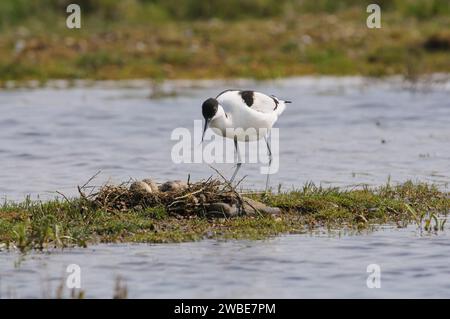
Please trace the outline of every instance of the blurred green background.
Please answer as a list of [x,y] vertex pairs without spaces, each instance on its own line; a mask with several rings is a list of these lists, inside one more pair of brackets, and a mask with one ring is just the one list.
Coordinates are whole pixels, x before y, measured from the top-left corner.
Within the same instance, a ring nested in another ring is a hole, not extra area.
[[365,7],[369,4],[374,3],[378,4],[386,11],[397,11],[406,17],[409,16],[421,19],[432,18],[439,15],[446,15],[450,14],[449,0],[313,0],[225,0],[206,1],[202,0],[85,0],[2,0],[0,4],[1,24],[20,23],[27,19],[43,19],[60,16],[68,4],[76,3],[82,6],[84,13],[102,20],[139,21],[155,20],[162,21],[185,20],[202,20],[216,18],[227,20],[235,20],[249,18],[263,18],[278,17],[288,14],[294,10],[300,13],[319,13],[324,12],[333,13],[353,7]]
[[[76,79],[82,78],[105,79],[146,78],[204,78],[237,77],[269,78],[310,74],[358,75],[379,76],[397,74],[412,78],[422,74],[450,71],[450,1],[444,0],[221,0],[212,1],[192,0],[179,1],[174,0],[0,0],[0,85],[9,80],[24,80],[37,79],[43,82],[53,78]],[[66,7],[70,3],[80,4],[82,12],[82,28],[69,30],[65,25]],[[382,7],[382,29],[370,29],[366,27],[367,5],[375,2]]]

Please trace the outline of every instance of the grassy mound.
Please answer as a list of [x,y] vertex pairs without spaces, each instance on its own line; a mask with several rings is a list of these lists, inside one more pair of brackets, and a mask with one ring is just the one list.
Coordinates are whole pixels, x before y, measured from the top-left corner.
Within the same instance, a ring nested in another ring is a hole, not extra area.
[[[410,223],[414,223],[428,231],[438,231],[442,229],[444,221],[439,220],[438,214],[448,214],[450,210],[450,194],[442,191],[431,185],[408,182],[395,186],[387,185],[377,188],[366,188],[347,190],[336,188],[323,188],[309,184],[301,189],[284,193],[254,194],[246,195],[255,200],[281,209],[281,214],[246,214],[228,218],[212,218],[203,215],[196,207],[203,207],[188,197],[196,198],[203,194],[207,197],[204,204],[219,200],[228,200],[230,195],[234,200],[242,195],[231,194],[224,184],[213,179],[206,182],[196,183],[180,192],[168,192],[156,201],[150,201],[148,197],[129,197],[129,189],[123,186],[114,188],[102,188],[98,194],[87,195],[83,193],[79,198],[61,199],[45,202],[26,200],[21,203],[5,203],[0,209],[0,247],[18,248],[24,251],[30,249],[44,249],[50,247],[85,246],[89,243],[108,242],[148,242],[155,243],[200,240],[206,238],[226,239],[230,238],[247,239],[261,239],[283,233],[295,233],[304,232],[319,227],[357,231],[369,230],[376,224],[392,223],[403,228]],[[181,200],[176,211],[170,211],[171,204]],[[182,213],[183,208],[192,213]],[[125,206],[117,204],[123,201]]]

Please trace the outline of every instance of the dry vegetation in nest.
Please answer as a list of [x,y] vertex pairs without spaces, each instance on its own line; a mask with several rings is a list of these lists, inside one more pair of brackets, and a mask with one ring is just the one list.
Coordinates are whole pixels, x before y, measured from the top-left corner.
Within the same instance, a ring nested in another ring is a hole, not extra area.
[[[192,183],[188,180],[187,182],[177,181],[169,181],[157,186],[151,179],[145,179],[141,181],[131,181],[118,185],[112,185],[108,184],[99,188],[98,192],[86,196],[80,187],[80,195],[87,200],[97,209],[102,209],[109,212],[118,211],[141,210],[159,206],[163,206],[168,214],[179,216],[187,216],[228,217],[258,212],[263,204],[241,196],[227,181],[221,181],[211,177],[206,180]],[[255,204],[259,205],[259,209],[255,207]]]

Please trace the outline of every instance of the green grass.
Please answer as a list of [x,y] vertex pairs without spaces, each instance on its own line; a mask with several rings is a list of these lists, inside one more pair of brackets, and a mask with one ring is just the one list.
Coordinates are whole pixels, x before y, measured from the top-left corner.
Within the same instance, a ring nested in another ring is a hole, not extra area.
[[42,0],[47,4],[43,10],[42,1],[26,0],[5,0],[0,2],[0,86],[10,80],[24,81],[37,79],[43,83],[50,79],[120,79],[141,78],[158,79],[191,78],[227,78],[244,77],[261,79],[316,74],[385,76],[399,74],[413,79],[418,75],[436,72],[450,72],[448,57],[450,53],[450,4],[445,0],[380,1],[382,8],[382,29],[369,29],[365,26],[367,1],[348,0],[344,1],[320,0],[316,1],[232,0],[210,2],[197,0],[182,1],[134,0],[123,1],[85,0],[82,6],[82,29],[70,30],[65,27],[65,1]]
[[68,200],[55,200],[47,202],[32,201],[28,199],[20,203],[5,203],[0,209],[0,246],[15,247],[23,251],[56,247],[85,246],[91,243],[106,242],[132,242],[163,243],[201,240],[205,238],[226,239],[262,239],[280,234],[305,232],[318,227],[351,231],[369,230],[376,224],[392,223],[402,227],[414,223],[428,231],[441,231],[444,225],[436,218],[437,214],[448,214],[450,210],[450,194],[439,191],[435,186],[407,182],[397,186],[388,185],[374,189],[343,190],[336,188],[323,188],[308,184],[304,188],[284,193],[260,195],[256,194],[251,196],[272,206],[280,207],[283,212],[279,216],[245,216],[226,219],[210,219],[202,217],[182,217],[169,215],[163,207],[152,207],[138,210],[118,211],[107,211],[100,209],[93,209],[90,203],[79,198]]
[[[217,0],[213,1],[193,0],[127,0],[123,1],[109,0],[84,0],[78,2],[87,16],[93,16],[100,20],[110,21],[114,20],[123,22],[144,21],[203,20],[213,18],[228,20],[239,20],[251,18],[263,18],[283,16],[291,12],[314,13],[336,13],[356,7],[366,7],[374,1],[368,0],[236,0]],[[74,1],[68,0],[1,0],[0,5],[0,20],[5,24],[21,23],[24,19],[54,17],[65,10],[66,6]],[[387,12],[397,11],[406,17],[413,17],[423,19],[449,14],[450,10],[448,0],[380,0],[376,2]]]

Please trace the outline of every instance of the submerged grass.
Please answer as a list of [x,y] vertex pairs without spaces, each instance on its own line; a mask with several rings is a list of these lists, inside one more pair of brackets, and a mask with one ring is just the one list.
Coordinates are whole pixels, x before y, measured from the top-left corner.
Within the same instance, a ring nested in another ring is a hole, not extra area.
[[439,231],[445,225],[436,218],[437,214],[448,214],[450,210],[450,195],[431,185],[408,182],[395,186],[388,185],[374,189],[368,188],[349,190],[319,187],[309,184],[301,189],[277,194],[252,194],[253,199],[281,208],[281,214],[269,215],[240,216],[232,218],[209,218],[198,215],[174,215],[167,212],[164,206],[130,208],[126,210],[115,210],[93,207],[90,202],[83,198],[59,199],[47,202],[32,201],[28,199],[21,203],[4,203],[0,210],[0,247],[11,248],[16,247],[22,251],[55,247],[85,246],[91,243],[106,242],[138,242],[159,243],[193,241],[209,238],[220,239],[261,239],[280,234],[305,232],[318,227],[359,231],[368,229],[377,224],[393,223],[401,227],[414,223],[428,231]]

